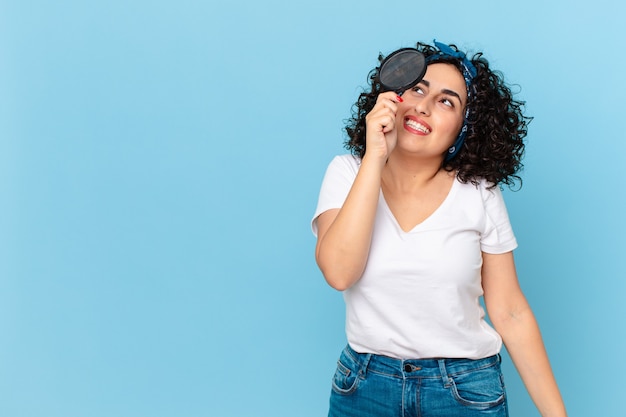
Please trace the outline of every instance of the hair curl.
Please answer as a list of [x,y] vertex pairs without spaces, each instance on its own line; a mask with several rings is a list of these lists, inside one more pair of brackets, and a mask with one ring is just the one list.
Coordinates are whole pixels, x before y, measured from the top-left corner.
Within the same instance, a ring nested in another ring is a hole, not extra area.
[[[521,179],[517,174],[523,167],[522,160],[525,148],[524,139],[527,134],[527,126],[533,118],[523,115],[524,102],[515,100],[509,87],[505,85],[502,74],[489,68],[488,62],[481,53],[477,53],[470,59],[477,70],[477,75],[472,81],[472,93],[469,102],[468,132],[461,149],[455,157],[443,163],[443,168],[448,171],[456,171],[460,182],[476,184],[483,178],[493,185],[503,184],[512,187],[518,180],[521,188]],[[379,75],[380,65],[368,73],[370,91],[362,92],[353,107],[351,118],[346,121],[345,131],[348,137],[344,144],[351,153],[361,158],[365,155],[366,147],[365,135],[366,131],[365,117],[375,105],[377,97],[382,91]],[[423,43],[417,43],[417,49],[427,57],[439,52],[434,47]],[[444,62],[454,65],[462,72],[460,59],[447,57],[433,60],[429,64]],[[450,45],[455,50],[459,49],[454,45]],[[381,63],[383,56],[377,57]]]

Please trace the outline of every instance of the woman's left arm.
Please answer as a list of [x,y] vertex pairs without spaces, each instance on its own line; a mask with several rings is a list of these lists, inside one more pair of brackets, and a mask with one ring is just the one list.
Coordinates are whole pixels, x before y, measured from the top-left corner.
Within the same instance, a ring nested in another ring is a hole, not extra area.
[[512,251],[504,254],[491,254],[483,253],[482,282],[483,286],[485,303],[489,317],[496,330],[501,336],[509,354],[521,377],[532,399],[543,417],[563,417],[567,415],[564,404],[552,371],[536,319],[519,285]]

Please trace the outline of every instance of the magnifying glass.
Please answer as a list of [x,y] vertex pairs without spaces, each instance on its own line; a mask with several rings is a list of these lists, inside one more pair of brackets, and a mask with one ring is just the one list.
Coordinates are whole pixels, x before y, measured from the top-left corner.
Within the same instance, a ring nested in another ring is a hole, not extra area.
[[407,90],[418,84],[422,79],[426,71],[426,64],[424,55],[415,48],[402,48],[392,53],[383,60],[380,67],[379,76],[383,91],[393,91],[400,96]]

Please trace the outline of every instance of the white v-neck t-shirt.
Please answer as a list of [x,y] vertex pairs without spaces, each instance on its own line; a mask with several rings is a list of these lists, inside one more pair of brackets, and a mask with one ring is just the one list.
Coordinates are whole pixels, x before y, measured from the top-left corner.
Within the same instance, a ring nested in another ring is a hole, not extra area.
[[[402,359],[437,358],[460,358],[479,359],[499,353],[502,345],[502,338],[485,320],[485,313],[480,303],[483,292],[481,282],[482,252],[497,254],[513,251],[517,246],[502,195],[498,187],[488,189],[489,184],[484,180],[477,186],[455,180],[446,198],[434,213],[407,233],[402,230],[386,203],[381,190],[378,203],[370,251],[363,275],[353,286],[343,292],[346,305],[346,332],[349,344],[357,352],[378,354]],[[326,171],[312,225],[313,233],[317,234],[316,217],[330,209],[341,208],[352,186],[360,165],[360,159],[351,155],[342,155],[334,158]]]

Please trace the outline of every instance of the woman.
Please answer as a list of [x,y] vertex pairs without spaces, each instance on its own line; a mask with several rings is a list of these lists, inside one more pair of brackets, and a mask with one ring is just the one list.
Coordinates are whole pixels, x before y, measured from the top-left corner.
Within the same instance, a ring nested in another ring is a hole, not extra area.
[[[479,53],[469,59],[455,47],[435,42],[434,46],[418,43],[417,47],[426,57],[427,69],[422,81],[401,96],[393,92],[381,92],[378,67],[370,73],[371,90],[361,94],[346,128],[349,137],[346,143],[352,154],[339,156],[332,161],[325,175],[312,228],[317,237],[316,260],[328,284],[344,293],[348,344],[340,356],[332,387],[329,416],[508,416],[506,396],[500,369],[500,351],[503,341],[542,416],[567,416],[535,319],[518,283],[512,251],[517,245],[499,188],[500,184],[514,185],[521,165],[528,118],[522,115],[520,102],[513,99],[509,89]],[[485,321],[485,313],[478,299],[482,296],[493,327]]]

